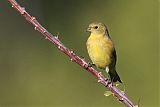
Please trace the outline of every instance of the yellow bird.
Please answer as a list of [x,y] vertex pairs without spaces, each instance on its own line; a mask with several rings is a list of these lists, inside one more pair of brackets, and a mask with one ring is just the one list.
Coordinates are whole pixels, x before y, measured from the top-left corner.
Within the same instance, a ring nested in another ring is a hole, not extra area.
[[114,45],[110,37],[106,26],[102,23],[98,22],[94,22],[94,23],[89,24],[87,31],[91,32],[91,33],[88,39],[86,44],[87,46],[88,53],[92,61],[92,64],[99,68],[104,69],[105,69],[107,73],[108,73],[111,80],[113,82],[119,81],[121,84],[122,82],[119,76],[116,71],[116,51],[114,47]]

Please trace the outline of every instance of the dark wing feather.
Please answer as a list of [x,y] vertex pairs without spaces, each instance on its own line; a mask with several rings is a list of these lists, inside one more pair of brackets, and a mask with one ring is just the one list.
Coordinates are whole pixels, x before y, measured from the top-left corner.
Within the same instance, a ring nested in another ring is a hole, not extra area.
[[117,57],[115,48],[114,48],[111,55],[111,62],[109,66],[114,67],[116,66]]
[[113,82],[119,81],[121,84],[122,82],[119,76],[116,71],[116,59],[117,61],[116,51],[117,50],[113,49],[111,59],[111,63],[109,65],[109,73],[110,77]]

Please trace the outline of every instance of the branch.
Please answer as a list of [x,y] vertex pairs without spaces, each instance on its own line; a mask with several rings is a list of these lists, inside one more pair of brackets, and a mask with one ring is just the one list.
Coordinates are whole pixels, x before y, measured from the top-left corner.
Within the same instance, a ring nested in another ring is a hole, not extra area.
[[133,104],[127,97],[124,92],[120,91],[122,90],[117,89],[117,87],[115,86],[107,80],[106,79],[102,74],[94,69],[95,68],[89,67],[89,66],[87,62],[82,58],[81,58],[74,53],[74,52],[70,50],[62,44],[60,40],[59,41],[58,36],[54,36],[50,33],[43,27],[41,25],[36,19],[36,18],[32,16],[26,12],[25,8],[21,7],[15,0],[8,0],[8,1],[12,6],[15,10],[16,10],[29,22],[35,27],[35,30],[39,31],[45,38],[46,39],[48,40],[56,46],[60,51],[64,53],[69,57],[70,57],[71,61],[77,63],[79,65],[94,76],[95,77],[99,80],[97,81],[102,84],[112,92],[113,96],[114,96],[126,106],[129,107],[138,107],[138,106]]

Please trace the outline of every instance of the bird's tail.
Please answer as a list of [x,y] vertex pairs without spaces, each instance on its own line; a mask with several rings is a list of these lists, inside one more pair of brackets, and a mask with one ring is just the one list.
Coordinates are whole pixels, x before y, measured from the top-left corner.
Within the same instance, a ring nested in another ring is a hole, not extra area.
[[109,75],[111,79],[111,81],[115,82],[119,81],[121,84],[122,82],[118,74],[115,69],[110,69],[109,71]]

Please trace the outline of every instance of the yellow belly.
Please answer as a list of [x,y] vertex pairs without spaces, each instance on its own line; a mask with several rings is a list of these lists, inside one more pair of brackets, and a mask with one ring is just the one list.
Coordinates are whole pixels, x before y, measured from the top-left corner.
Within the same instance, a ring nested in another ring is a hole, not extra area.
[[103,37],[97,37],[99,38],[92,36],[91,35],[87,41],[87,49],[90,57],[92,61],[96,66],[100,68],[104,68],[108,65],[110,64],[111,60],[112,59],[110,59],[113,47],[113,44],[111,40],[106,37],[102,36]]

